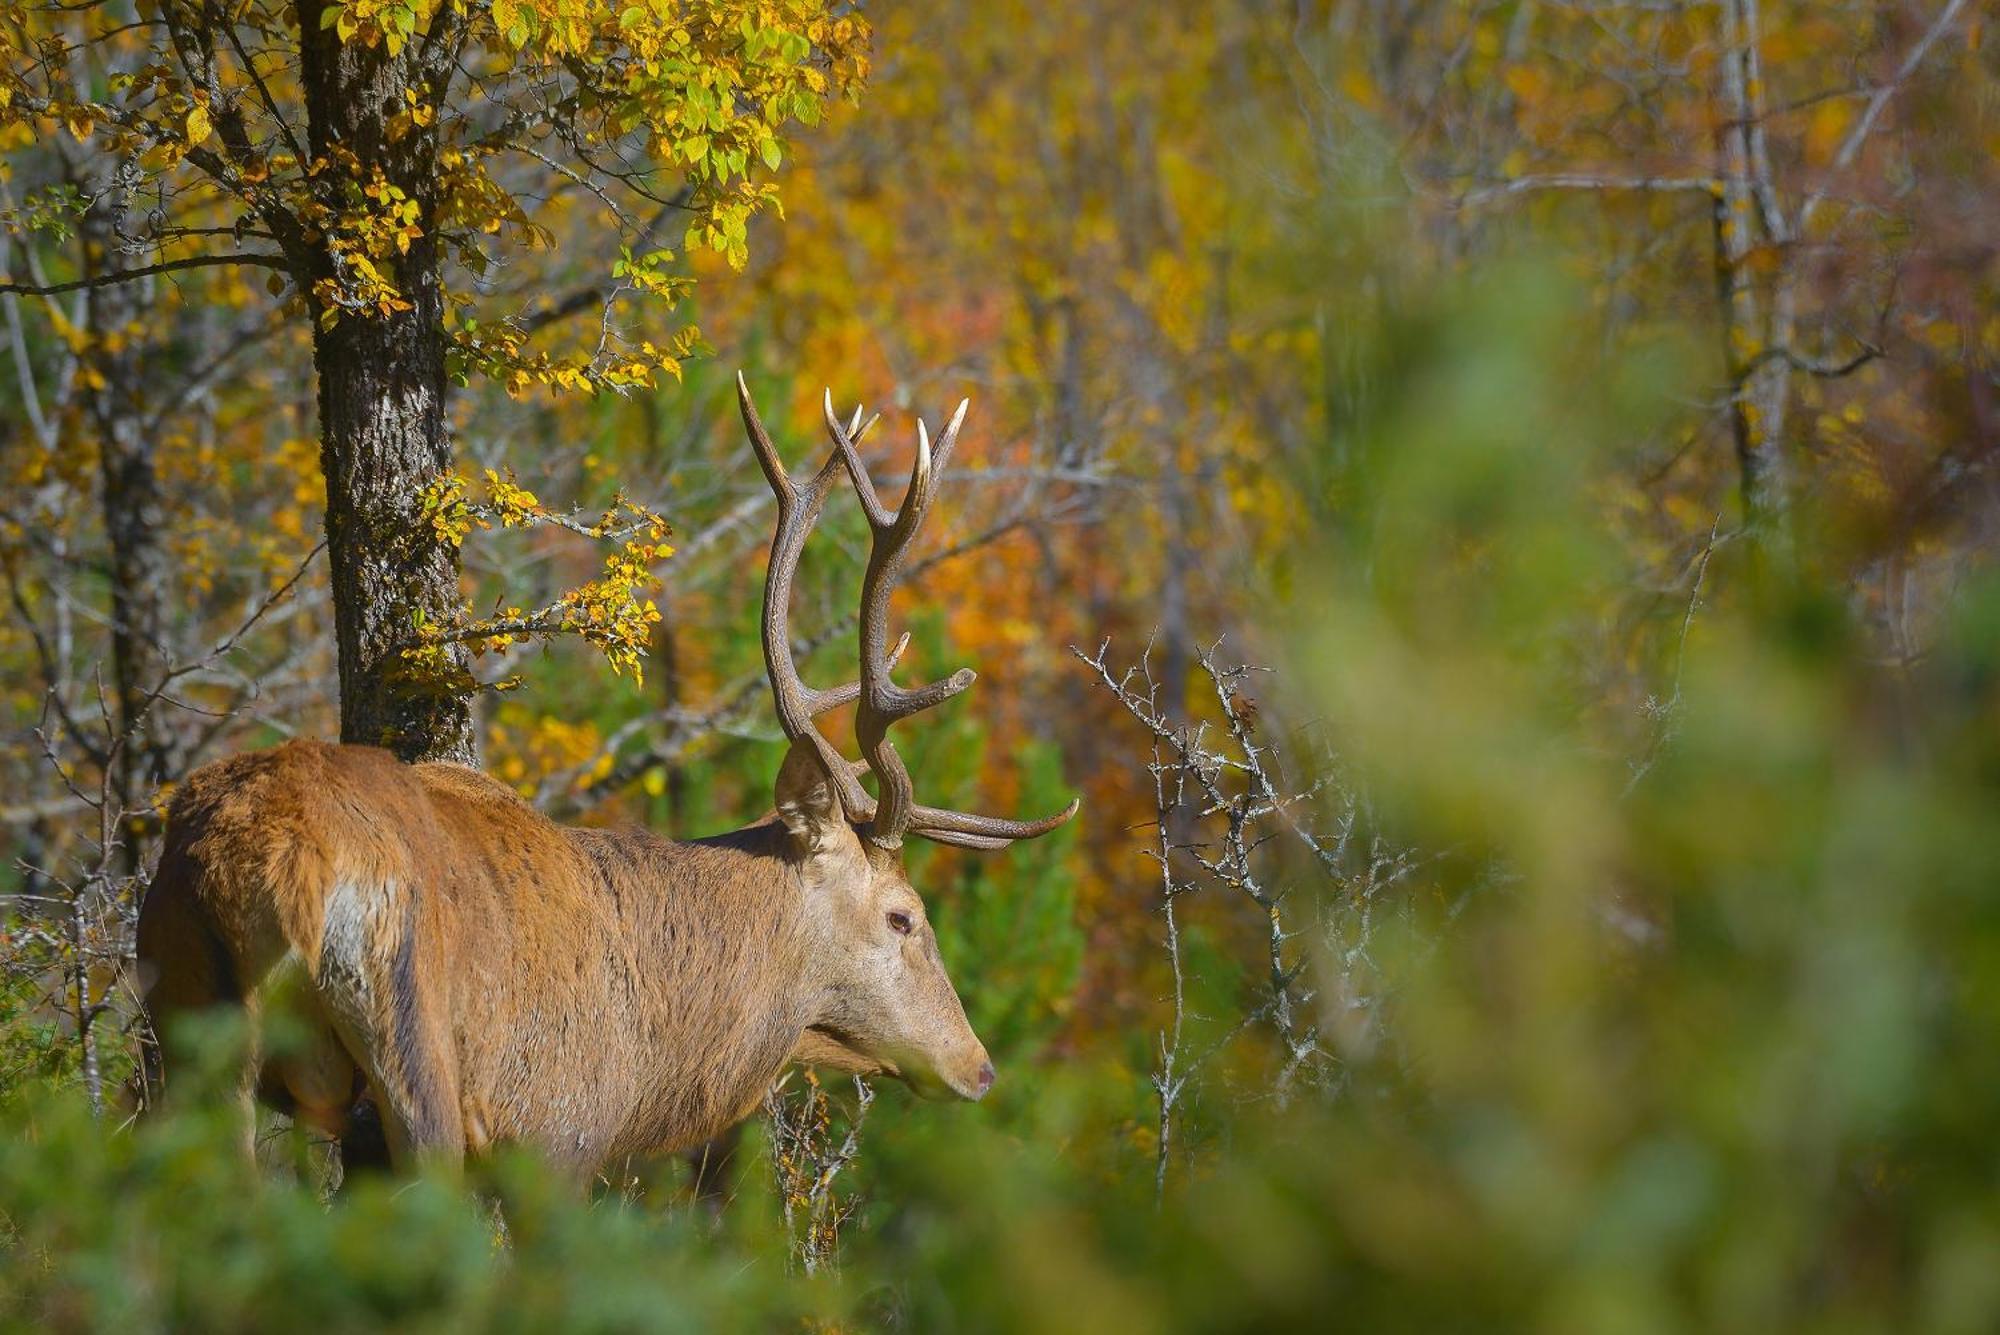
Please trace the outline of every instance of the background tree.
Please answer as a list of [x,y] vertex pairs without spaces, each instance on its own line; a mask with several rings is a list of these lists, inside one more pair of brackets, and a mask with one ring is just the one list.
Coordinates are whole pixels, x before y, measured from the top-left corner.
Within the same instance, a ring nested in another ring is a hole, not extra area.
[[[1430,206],[1438,246],[1462,260],[1492,257],[1522,238],[1565,247],[1590,278],[1608,337],[1644,339],[1661,318],[1688,319],[1713,332],[1715,388],[1642,475],[1647,503],[1718,512],[1713,480],[1729,480],[1751,529],[1787,546],[1797,523],[1865,522],[1906,556],[1939,516],[1934,478],[1984,464],[1956,456],[1967,442],[1936,418],[1991,366],[1976,311],[1992,297],[1991,247],[1975,240],[1994,185],[1990,162],[1963,152],[1958,126],[1980,123],[1993,69],[1976,8],[1949,0],[1930,5],[1727,0],[1713,4],[1329,7],[1324,24],[1299,28],[1295,68],[1320,174],[1335,180],[1356,133],[1394,136],[1398,171]],[[1675,520],[1682,565],[1707,526],[1684,515]],[[1951,453],[1926,455],[1926,435]]]
[[[865,27],[816,4],[627,7],[360,3],[206,8],[174,2],[132,17],[112,5],[11,13],[12,56],[0,87],[11,123],[64,130],[114,159],[115,189],[149,200],[144,226],[123,227],[123,204],[66,196],[82,209],[109,211],[117,249],[133,261],[55,282],[12,281],[6,290],[46,295],[196,269],[247,266],[273,270],[273,289],[311,324],[345,737],[416,756],[473,757],[468,621],[460,600],[456,535],[425,512],[428,490],[454,466],[445,404],[451,376],[496,375],[513,388],[620,389],[676,371],[694,333],[683,326],[654,340],[620,325],[633,298],[671,301],[681,287],[660,234],[675,213],[687,215],[677,240],[743,262],[747,220],[776,194],[752,175],[782,162],[784,132],[861,78]],[[530,277],[513,260],[549,238],[540,200],[573,192],[589,198],[618,246],[584,351],[554,352],[531,345],[521,303]],[[620,640],[635,595],[630,578],[534,630],[604,628]],[[57,200],[38,184],[28,194],[45,211]],[[622,573],[643,579],[649,548]]]

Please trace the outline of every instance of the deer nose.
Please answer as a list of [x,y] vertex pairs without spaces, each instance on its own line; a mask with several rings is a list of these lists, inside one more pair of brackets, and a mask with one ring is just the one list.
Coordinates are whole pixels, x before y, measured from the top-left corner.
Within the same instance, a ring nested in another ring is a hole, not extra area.
[[981,1065],[977,1073],[976,1079],[978,1092],[976,1097],[983,1097],[991,1087],[996,1078],[996,1071],[989,1059]]

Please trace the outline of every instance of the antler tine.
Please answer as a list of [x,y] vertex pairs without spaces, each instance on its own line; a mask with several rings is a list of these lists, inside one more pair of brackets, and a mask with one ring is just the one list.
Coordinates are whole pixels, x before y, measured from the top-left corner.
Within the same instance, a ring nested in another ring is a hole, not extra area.
[[[778,514],[768,562],[762,617],[763,649],[775,707],[782,730],[791,742],[811,742],[851,821],[869,820],[875,807],[849,765],[812,722],[815,717],[856,699],[862,691],[859,680],[822,692],[805,684],[793,656],[789,628],[790,594],[804,548],[843,465],[838,454],[830,456],[802,489],[791,480],[763,424],[742,373],[738,373],[739,404],[752,447],[777,500]],[[893,663],[908,642],[906,635],[889,656]]]
[[1066,807],[1053,815],[1034,821],[1022,821],[957,812],[918,805],[912,809],[910,832],[937,841],[975,848],[999,848],[1017,840],[1041,837],[1068,822],[1080,809],[1080,799],[1073,799]]
[[[880,846],[897,847],[906,833],[971,848],[992,849],[1050,832],[1077,813],[1078,801],[1040,821],[1019,821],[949,811],[915,804],[911,779],[886,731],[893,722],[945,701],[969,688],[976,676],[969,668],[917,689],[899,688],[889,675],[910,643],[907,633],[888,645],[889,602],[915,533],[935,496],[937,481],[959,435],[970,402],[962,401],[934,449],[925,425],[919,420],[918,450],[900,508],[892,513],[883,505],[856,447],[879,416],[863,421],[860,407],[845,424],[834,412],[830,391],[823,398],[826,423],[836,451],[802,488],[790,479],[755,409],[744,377],[739,373],[739,399],[752,446],[778,500],[778,521],[772,544],[764,599],[763,638],[766,664],[781,725],[791,741],[811,741],[850,821],[869,826],[868,837]],[[793,657],[788,625],[790,594],[801,555],[838,472],[845,468],[871,526],[871,544],[859,611],[860,681],[825,690],[810,688],[800,677]],[[865,759],[857,765],[842,758],[812,722],[817,715],[858,699],[856,729]],[[870,798],[858,779],[863,767],[876,775],[882,794],[879,802]]]
[[781,520],[787,504],[795,496],[795,490],[757,411],[743,372],[739,370],[737,377],[739,408],[755,455],[780,504]]
[[879,799],[869,838],[884,847],[897,847],[910,825],[915,805],[912,781],[886,731],[894,722],[959,694],[971,685],[976,674],[965,668],[944,679],[913,690],[897,686],[892,680],[885,651],[890,600],[914,536],[935,493],[936,468],[926,429],[919,419],[917,453],[901,507],[892,514],[882,506],[851,442],[836,442],[869,518],[872,532],[870,554],[863,581],[860,621],[860,676],[862,688],[855,729],[863,753],[878,778]]
[[933,461],[933,473],[940,473],[954,448],[964,420],[969,409],[969,399],[962,399],[957,407],[935,449]]
[[[859,456],[857,445],[867,426],[856,432],[854,424],[859,422],[862,409],[858,404],[851,422],[844,427],[835,411],[830,388],[824,391],[823,406],[826,424],[839,456],[843,460],[872,529],[892,523],[895,517],[882,503],[873,482]],[[868,420],[867,427],[880,418],[878,414]]]
[[[815,716],[854,702],[860,696],[861,682],[853,681],[834,688],[816,692],[818,703],[814,711]],[[887,656],[887,666],[893,670],[910,643],[910,634],[905,631],[889,649]]]
[[[899,688],[889,676],[895,658],[885,653],[890,599],[916,532],[935,497],[938,480],[956,442],[970,402],[962,400],[934,450],[922,419],[918,422],[918,449],[901,507],[892,515],[882,506],[853,446],[835,430],[836,445],[870,519],[872,534],[870,556],[863,583],[860,623],[861,694],[855,729],[864,755],[877,777],[880,797],[868,837],[882,846],[896,847],[907,832],[972,848],[990,849],[1049,832],[1075,814],[1076,802],[1057,815],[1035,823],[957,813],[916,804],[912,781],[886,731],[894,722],[946,701],[971,686],[977,674],[964,667],[949,677],[914,689]],[[829,423],[837,428],[829,402]]]

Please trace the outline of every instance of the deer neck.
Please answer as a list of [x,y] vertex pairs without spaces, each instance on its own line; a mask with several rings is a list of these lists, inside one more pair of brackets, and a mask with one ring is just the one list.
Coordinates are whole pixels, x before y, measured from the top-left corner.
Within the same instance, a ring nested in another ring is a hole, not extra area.
[[631,1035],[641,1088],[631,1138],[649,1148],[665,1149],[704,1140],[748,1113],[827,1002],[813,960],[813,936],[796,871],[783,855],[783,831],[771,826],[755,826],[711,839],[678,843],[640,832],[576,832],[581,849],[596,863],[627,930]]

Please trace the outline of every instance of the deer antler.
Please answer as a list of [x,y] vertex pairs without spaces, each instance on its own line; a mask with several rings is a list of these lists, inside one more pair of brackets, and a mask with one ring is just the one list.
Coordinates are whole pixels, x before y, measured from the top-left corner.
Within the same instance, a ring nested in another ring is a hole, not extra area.
[[890,674],[899,654],[887,651],[889,603],[913,538],[935,497],[938,478],[955,444],[970,402],[962,400],[934,449],[923,421],[918,421],[918,449],[902,504],[892,513],[882,503],[857,450],[858,437],[835,414],[829,392],[824,401],[826,423],[871,527],[871,551],[863,583],[860,617],[860,701],[856,723],[857,738],[881,789],[880,807],[868,833],[871,840],[885,847],[897,847],[906,833],[976,848],[999,848],[1016,840],[1044,835],[1070,819],[1080,806],[1076,800],[1052,816],[1031,823],[917,805],[909,775],[886,731],[894,723],[960,694],[974,682],[976,675],[969,667],[922,687],[909,689],[895,685]]
[[[801,491],[790,478],[758,414],[743,375],[738,375],[739,404],[747,433],[759,463],[777,499],[778,517],[769,557],[762,615],[763,650],[780,725],[790,742],[808,741],[813,745],[851,820],[862,805],[873,806],[850,766],[820,732],[812,719],[858,698],[860,682],[820,691],[805,684],[793,658],[788,625],[791,590],[803,549],[839,473],[839,459],[831,456]],[[866,434],[857,411],[855,437]],[[898,658],[908,640],[905,636],[892,653]]]
[[[836,450],[802,490],[791,482],[759,417],[740,373],[739,398],[746,430],[780,508],[765,589],[763,632],[765,657],[779,719],[788,739],[812,743],[850,821],[867,825],[866,837],[883,848],[897,848],[906,834],[986,850],[1050,832],[1071,818],[1079,808],[1077,800],[1050,817],[1029,823],[917,805],[910,776],[886,733],[890,724],[961,694],[976,678],[969,668],[917,689],[897,687],[890,674],[909,642],[907,633],[888,645],[888,604],[913,537],[935,495],[937,478],[955,443],[968,405],[962,402],[934,451],[920,420],[918,451],[901,507],[892,513],[884,506],[860,458],[857,444],[877,418],[862,422],[860,408],[845,425],[835,414],[829,390],[824,402],[826,422]],[[840,468],[844,466],[862,505],[873,535],[860,606],[860,681],[818,691],[802,682],[792,655],[788,626],[790,592],[801,554]],[[812,719],[858,698],[856,729],[867,767],[875,773],[882,792],[879,804],[867,796],[853,767],[827,742]]]

